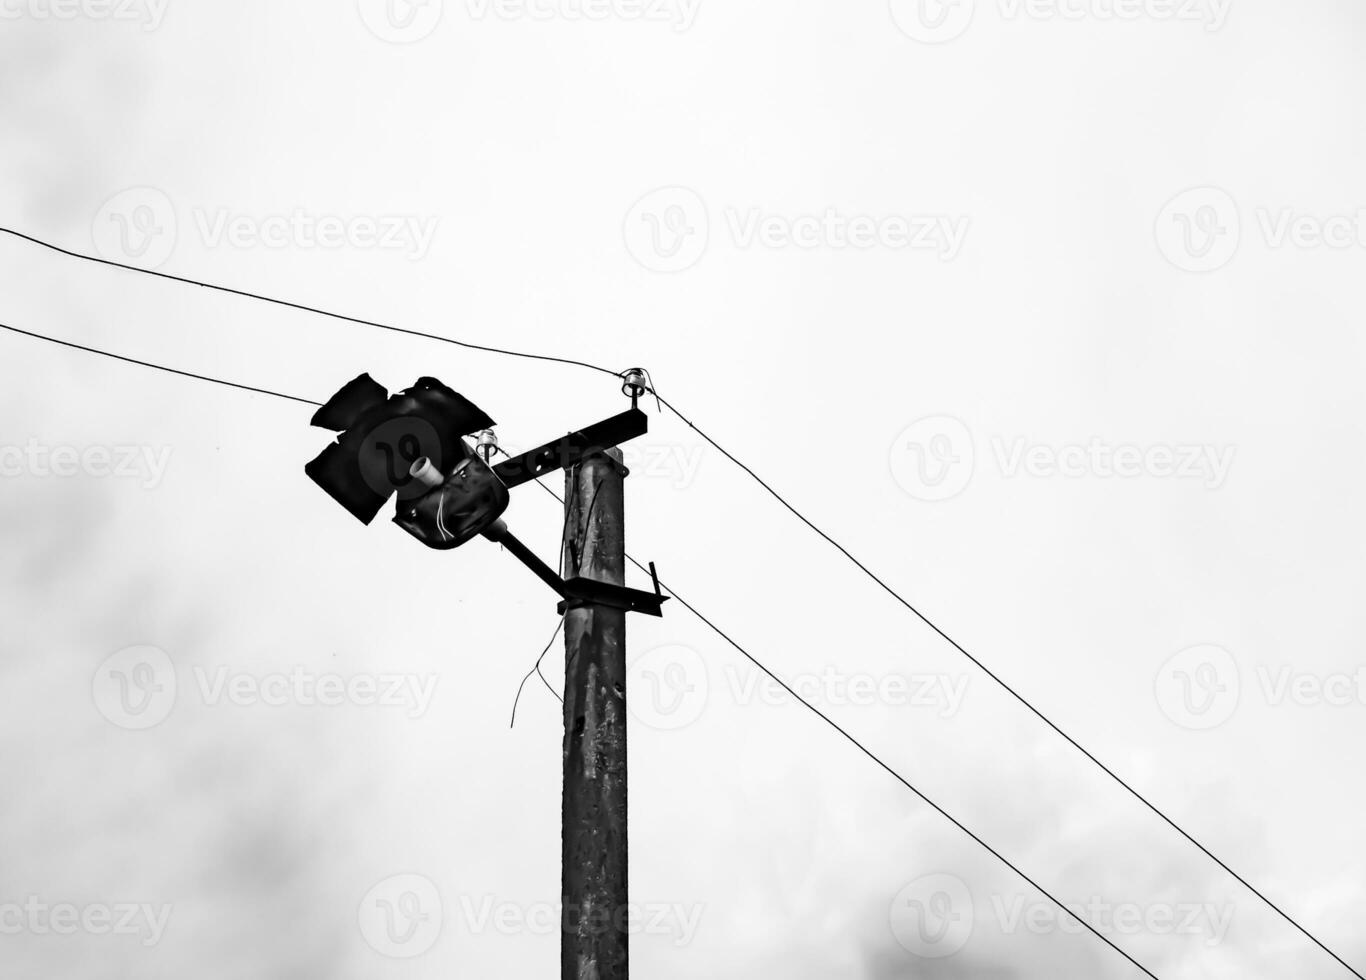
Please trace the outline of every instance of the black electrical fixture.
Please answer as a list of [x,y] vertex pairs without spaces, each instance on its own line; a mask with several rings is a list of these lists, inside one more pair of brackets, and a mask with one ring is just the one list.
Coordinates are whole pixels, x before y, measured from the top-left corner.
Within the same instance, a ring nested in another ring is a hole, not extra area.
[[[632,398],[631,409],[492,466],[490,460],[497,443],[493,420],[473,403],[435,378],[423,377],[411,388],[393,395],[366,373],[341,388],[313,417],[312,425],[340,433],[336,440],[304,468],[307,475],[356,518],[369,525],[391,497],[397,496],[395,523],[431,549],[452,550],[481,535],[502,545],[562,597],[561,610],[592,603],[660,617],[664,600],[653,563],[649,563],[655,591],[651,593],[578,577],[565,580],[511,533],[501,518],[511,504],[509,491],[647,433],[649,419],[637,406],[645,385],[644,371],[624,372],[624,392]],[[478,452],[464,440],[472,436],[477,439]]]

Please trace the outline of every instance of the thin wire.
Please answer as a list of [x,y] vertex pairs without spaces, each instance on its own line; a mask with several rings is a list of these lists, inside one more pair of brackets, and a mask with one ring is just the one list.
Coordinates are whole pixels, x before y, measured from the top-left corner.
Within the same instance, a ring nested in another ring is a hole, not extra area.
[[483,352],[574,366],[617,377],[621,374],[601,366],[570,358],[530,353],[477,344],[352,316],[248,291],[143,268],[68,249],[10,228],[0,226],[0,232],[71,258],[83,261],[250,299],[359,325],[423,338]]
[[[534,673],[539,673],[541,662],[549,651],[565,622],[566,617],[562,616],[556,626],[555,630],[532,670],[529,670],[519,686],[512,709],[510,728],[515,727],[515,722],[518,705],[526,683]],[[546,684],[547,688],[558,698],[559,697],[542,674],[542,679]]]
[[[570,523],[573,515],[569,507],[564,507],[565,513],[560,544],[557,571],[563,576],[565,572],[565,557],[568,541]],[[571,480],[577,480],[581,463],[576,462],[571,469]]]
[[[1156,976],[1127,952],[1067,907],[1057,898],[982,838],[932,800],[863,743],[829,716],[793,689],[790,685],[670,587],[661,581],[659,586],[668,592],[671,597],[690,612],[767,676],[896,780],[1038,891],[1065,913],[1119,954],[1145,975],[1157,980]],[[627,553],[626,559],[640,571],[650,574],[647,568]],[[538,479],[539,486],[562,504],[563,499]]]
[[556,700],[563,704],[563,697],[556,691],[545,676],[541,669],[541,660],[543,660],[545,654],[543,652],[542,658],[538,659],[536,666],[536,673],[546,688]]
[[[750,468],[718,443],[649,384],[652,394],[679,419],[760,485],[785,508],[847,558],[869,578],[934,631],[1144,805],[1359,980],[1366,978],[1292,917],[1174,821],[1063,730],[846,549],[802,513]],[[70,250],[0,225],[1,232],[68,257],[303,311],[363,326],[424,338],[473,350],[575,366],[620,378],[623,373],[575,359],[528,353],[481,345],[364,319],[259,294],[133,266]],[[46,337],[40,337],[72,347],[203,380],[316,405],[321,403],[150,364]]]
[[[604,483],[604,479],[599,479],[595,486],[583,524],[583,532],[586,539],[599,493]],[[579,552],[579,548],[573,547],[571,552],[576,573],[582,561],[582,556]],[[576,534],[575,545],[584,543],[578,539]]]
[[151,369],[249,392],[267,395],[300,403],[316,406],[320,406],[324,403],[301,397],[190,372],[137,359],[41,334],[0,323],[0,328],[18,334],[74,349]]
[[1032,703],[943,630],[925,614],[869,568],[836,540],[815,524],[749,467],[721,446],[666,399],[661,399],[664,405],[702,438],[747,474],[798,519],[842,554],[862,572],[1036,716],[1178,833],[1359,980],[1366,978],[1237,872],[1202,844],[1109,767],[1064,731]]

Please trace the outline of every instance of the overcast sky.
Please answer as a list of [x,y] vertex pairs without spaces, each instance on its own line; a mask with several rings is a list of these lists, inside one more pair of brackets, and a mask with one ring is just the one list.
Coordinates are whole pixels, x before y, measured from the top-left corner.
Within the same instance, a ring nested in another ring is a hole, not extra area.
[[[1366,14],[1354,0],[921,0],[841,4],[794,0],[461,0],[191,4],[176,0],[0,0],[0,223],[77,251],[478,343],[651,371],[661,391],[1059,725],[1359,969],[1365,969],[1360,747],[1366,728],[1360,270],[1366,251],[1360,110]],[[431,553],[383,520],[363,528],[303,476],[327,440],[306,405],[185,380],[0,331],[0,561],[6,585],[0,724],[0,952],[7,976],[85,978],[537,978],[557,965],[561,714],[545,688],[528,684],[512,731],[512,696],[558,621],[549,590],[488,541]],[[662,620],[630,620],[633,969],[650,978],[1128,978],[1142,975],[789,698],[676,603]],[[1164,980],[1331,979],[1350,975],[1149,812],[678,421],[651,408],[651,434],[628,448],[627,549],[949,811]],[[0,323],[319,402],[363,370],[394,390],[435,375],[487,410],[513,452],[625,408],[612,378],[395,335],[81,262],[0,234]],[[506,520],[544,556],[555,553],[562,516],[546,494],[518,488]]]

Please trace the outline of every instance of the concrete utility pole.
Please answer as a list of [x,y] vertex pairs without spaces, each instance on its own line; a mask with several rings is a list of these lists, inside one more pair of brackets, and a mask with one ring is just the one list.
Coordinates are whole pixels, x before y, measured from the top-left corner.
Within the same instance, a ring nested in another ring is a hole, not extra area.
[[[631,399],[631,408],[492,466],[494,421],[457,392],[430,376],[394,395],[365,373],[346,385],[313,415],[312,424],[340,435],[304,468],[307,475],[356,518],[369,525],[393,496],[399,496],[394,522],[429,548],[449,551],[481,536],[502,545],[559,596],[565,617],[566,663],[562,854],[562,980],[627,980],[629,965],[625,620],[628,612],[660,617],[666,600],[651,562],[652,593],[625,587],[624,481],[627,474],[618,445],[648,433],[648,420],[637,404],[652,388],[644,368],[622,372],[622,393]],[[509,491],[562,469],[566,472],[563,568],[559,574],[510,531],[501,517],[510,505]],[[478,431],[478,451],[464,440]]]
[[[625,609],[585,602],[570,602],[565,615],[566,673],[564,720],[562,980],[625,980],[628,976],[627,715],[626,710]],[[594,453],[566,471],[566,534],[564,578],[579,577],[623,587],[625,576],[624,519],[624,467],[619,449]]]

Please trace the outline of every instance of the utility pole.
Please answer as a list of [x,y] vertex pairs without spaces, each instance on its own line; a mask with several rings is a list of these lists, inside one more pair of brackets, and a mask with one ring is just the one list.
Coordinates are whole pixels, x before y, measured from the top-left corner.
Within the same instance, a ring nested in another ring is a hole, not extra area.
[[[465,397],[430,376],[394,395],[365,373],[346,385],[313,415],[312,424],[340,435],[304,468],[309,477],[363,524],[371,524],[391,497],[398,496],[393,522],[431,549],[453,550],[481,536],[499,544],[560,596],[566,640],[566,683],[564,703],[562,844],[562,980],[627,980],[629,961],[625,625],[628,612],[660,617],[665,600],[653,562],[649,563],[653,593],[625,587],[624,481],[627,474],[619,444],[648,432],[648,420],[637,403],[652,387],[644,368],[622,372],[622,393],[631,399],[630,409],[494,465],[491,460],[497,445],[493,420]],[[510,490],[562,470],[566,473],[563,568],[557,572],[511,532],[501,517],[510,505]],[[464,440],[477,432],[477,450]]]
[[[563,759],[562,980],[625,980],[628,976],[628,935],[627,732],[625,634],[626,609],[586,601],[566,603],[565,637],[566,663]],[[624,517],[624,467],[619,449],[593,453],[566,470],[564,579],[584,578],[621,588],[625,578]]]

